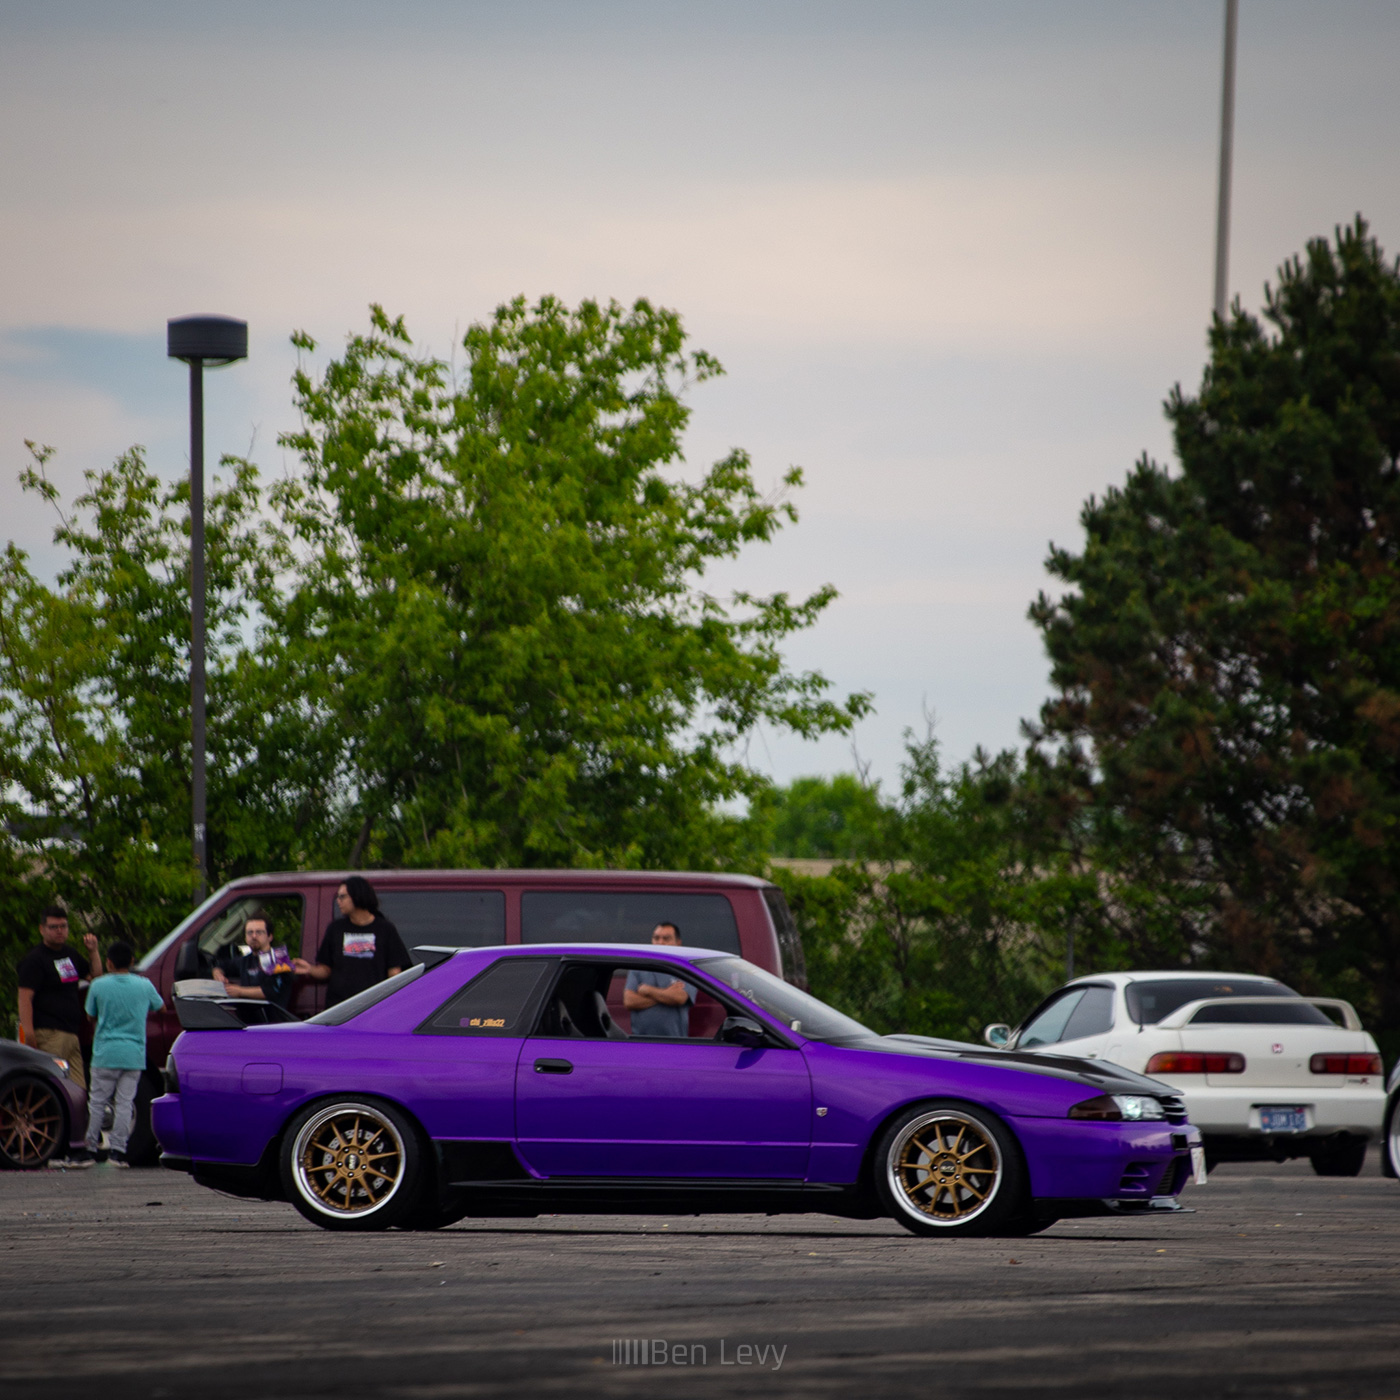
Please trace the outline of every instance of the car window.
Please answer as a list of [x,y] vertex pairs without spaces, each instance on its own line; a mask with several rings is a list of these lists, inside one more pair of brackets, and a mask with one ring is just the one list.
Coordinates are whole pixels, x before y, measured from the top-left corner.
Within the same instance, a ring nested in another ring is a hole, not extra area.
[[1083,996],[1082,989],[1075,988],[1056,996],[1034,1014],[1016,1039],[1016,1048],[1021,1049],[1055,1043],[1059,1040],[1069,1018]]
[[261,916],[267,921],[273,937],[273,947],[286,949],[290,957],[300,956],[302,945],[304,900],[299,894],[270,894],[242,896],[203,924],[195,936],[202,969],[211,969],[217,965],[227,973],[232,972],[234,959],[248,951],[244,939],[244,925],[250,917]]
[[[687,964],[643,959],[634,964],[592,961],[566,962],[539,1013],[537,1035],[573,1039],[713,1041],[729,1010],[718,999],[706,993]],[[678,983],[686,999],[679,1003],[674,987]],[[643,988],[667,992],[663,998]]]
[[306,1024],[327,1025],[341,1025],[393,994],[426,972],[425,965],[419,964],[383,981],[308,1019]]
[[417,890],[377,890],[382,913],[396,926],[411,957],[415,946],[483,947],[503,944],[505,940],[505,897],[501,890]]
[[1071,1013],[1060,1038],[1064,1042],[1107,1033],[1113,1026],[1113,1008],[1114,992],[1112,986],[1090,986],[1085,988],[1082,996]]
[[739,933],[729,898],[719,894],[550,890],[524,892],[521,907],[521,940],[525,943],[573,942],[630,943],[650,944],[651,934],[658,923],[673,923],[686,946],[740,953]]
[[517,957],[502,958],[479,974],[417,1029],[420,1034],[471,1036],[522,1037],[533,1019],[542,985],[555,966],[555,959]]
[[1145,979],[1128,984],[1125,993],[1128,1012],[1134,1022],[1146,1025],[1155,1024],[1190,1001],[1205,999],[1236,997],[1261,997],[1298,998],[1298,993],[1280,983],[1260,978],[1224,978],[1217,980],[1199,978]]
[[875,1038],[874,1033],[860,1023],[742,958],[702,958],[696,962],[705,972],[739,992],[794,1031],[810,1039],[832,1043],[841,1043]]
[[1316,1007],[1300,999],[1296,1001],[1277,999],[1276,1005],[1262,1005],[1246,1003],[1226,1004],[1204,1007],[1192,1015],[1190,1024],[1314,1025],[1335,1026],[1335,1022]]

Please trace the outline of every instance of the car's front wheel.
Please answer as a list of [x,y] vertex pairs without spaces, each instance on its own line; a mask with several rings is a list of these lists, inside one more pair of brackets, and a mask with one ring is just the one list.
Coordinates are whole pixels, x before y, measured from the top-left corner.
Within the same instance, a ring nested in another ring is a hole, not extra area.
[[280,1157],[281,1177],[287,1197],[304,1217],[323,1228],[334,1230],[383,1230],[406,1222],[418,1207],[422,1157],[417,1130],[404,1113],[383,1102],[366,1098],[339,1100],[312,1105],[293,1120],[284,1135]]
[[991,1113],[960,1102],[933,1102],[918,1105],[904,1112],[887,1127],[877,1144],[874,1160],[876,1190],[889,1215],[914,1233],[933,1236],[996,1235],[1024,1220],[1027,1206],[1026,1177],[1019,1146],[1008,1129]]

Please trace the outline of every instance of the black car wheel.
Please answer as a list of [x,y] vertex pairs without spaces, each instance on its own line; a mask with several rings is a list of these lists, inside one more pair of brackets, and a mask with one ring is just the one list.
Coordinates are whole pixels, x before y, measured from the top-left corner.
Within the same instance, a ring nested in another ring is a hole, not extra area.
[[0,1167],[23,1170],[43,1167],[56,1156],[61,1155],[64,1144],[65,1113],[56,1088],[37,1076],[21,1075],[8,1080],[0,1091]]
[[324,1228],[334,1230],[380,1230],[404,1224],[420,1209],[421,1154],[417,1130],[402,1112],[382,1102],[368,1099],[346,1099],[312,1105],[293,1120],[283,1137],[279,1162],[285,1194],[303,1216]]
[[1323,1146],[1315,1149],[1309,1154],[1313,1170],[1317,1175],[1327,1177],[1354,1177],[1359,1175],[1363,1168],[1368,1144],[1365,1138],[1349,1137],[1339,1142],[1330,1142]]
[[1400,1177],[1400,1095],[1392,1096],[1389,1103],[1381,1143],[1383,1175],[1393,1178]]
[[874,1157],[875,1187],[888,1214],[912,1232],[932,1236],[996,1235],[1008,1229],[1017,1234],[1027,1214],[1026,1177],[1019,1146],[1008,1129],[992,1114],[961,1102],[928,1102],[904,1111],[881,1135]]

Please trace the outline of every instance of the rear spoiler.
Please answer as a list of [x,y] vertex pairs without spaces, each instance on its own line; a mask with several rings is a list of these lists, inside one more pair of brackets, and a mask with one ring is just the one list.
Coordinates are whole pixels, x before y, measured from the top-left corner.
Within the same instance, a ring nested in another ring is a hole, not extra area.
[[1244,1004],[1270,1006],[1293,1004],[1300,1001],[1340,1015],[1345,1029],[1358,1032],[1364,1029],[1358,1014],[1349,1002],[1335,998],[1313,997],[1225,997],[1221,998],[1206,998],[1186,1003],[1155,1024],[1157,1029],[1178,1029],[1189,1023],[1199,1009],[1214,1006]]
[[299,1023],[300,1018],[273,1003],[245,998],[226,998],[177,996],[173,998],[174,1009],[183,1030],[240,1030],[249,1025]]

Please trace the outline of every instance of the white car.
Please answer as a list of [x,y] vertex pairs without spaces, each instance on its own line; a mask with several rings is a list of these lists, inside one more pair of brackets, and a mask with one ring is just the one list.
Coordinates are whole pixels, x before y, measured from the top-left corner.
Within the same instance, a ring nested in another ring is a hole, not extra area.
[[[1003,1025],[988,1026],[984,1035],[989,1045],[1117,1063],[1170,1085],[1184,1097],[1190,1121],[1201,1130],[1208,1163],[1308,1157],[1319,1176],[1358,1175],[1369,1142],[1380,1137],[1387,1107],[1382,1064],[1376,1043],[1347,1001],[1303,997],[1278,981],[1257,976],[1174,971],[1101,974],[1077,979],[1054,992],[1015,1030]],[[1400,1115],[1392,1115],[1392,1133],[1400,1135]],[[1389,1147],[1400,1167],[1400,1142]]]

